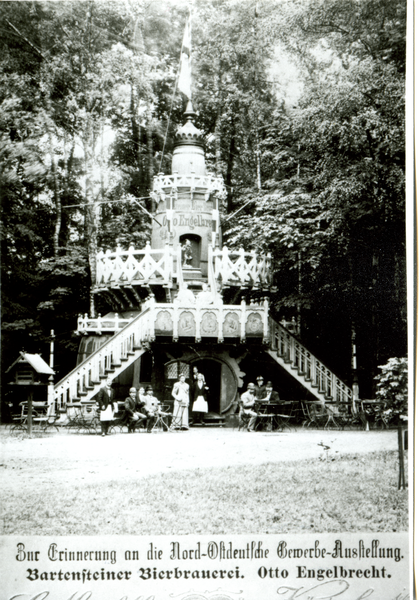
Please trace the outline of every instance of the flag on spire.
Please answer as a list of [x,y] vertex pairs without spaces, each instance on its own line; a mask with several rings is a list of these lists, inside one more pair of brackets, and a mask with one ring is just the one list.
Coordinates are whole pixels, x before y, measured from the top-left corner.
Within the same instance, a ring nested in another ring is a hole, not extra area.
[[191,15],[189,15],[186,25],[181,52],[181,63],[178,84],[178,89],[186,95],[189,100],[191,100]]

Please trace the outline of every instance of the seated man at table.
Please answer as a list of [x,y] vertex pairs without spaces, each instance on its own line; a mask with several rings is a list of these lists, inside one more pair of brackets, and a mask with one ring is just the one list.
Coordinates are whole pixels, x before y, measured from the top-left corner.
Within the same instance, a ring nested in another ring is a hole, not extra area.
[[125,399],[124,403],[125,413],[125,420],[128,427],[128,432],[134,432],[137,423],[142,419],[146,419],[146,416],[137,410],[136,399],[137,391],[135,387],[131,387],[129,391],[129,396]]
[[255,431],[255,426],[257,417],[257,413],[254,409],[255,403],[255,384],[249,383],[247,387],[247,391],[241,395],[240,404],[240,419],[242,414],[250,417],[248,424],[247,431]]
[[153,394],[153,389],[149,386],[146,391],[146,396],[145,403],[143,409],[147,416],[147,431],[149,434],[152,430],[158,416],[162,414],[159,401]]
[[265,387],[266,391],[266,396],[261,400],[264,402],[268,402],[274,404],[281,404],[282,402],[280,399],[278,392],[277,392],[273,390],[273,386],[271,381],[268,381]]

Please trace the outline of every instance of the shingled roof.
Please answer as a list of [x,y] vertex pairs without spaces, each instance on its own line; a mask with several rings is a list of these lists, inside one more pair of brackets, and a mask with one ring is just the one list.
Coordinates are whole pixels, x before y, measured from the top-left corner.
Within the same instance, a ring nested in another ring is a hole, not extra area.
[[51,375],[55,374],[54,370],[49,366],[39,354],[31,354],[21,351],[20,355],[16,361],[7,369],[6,373],[12,370],[12,368],[16,365],[20,363],[28,363],[37,373]]

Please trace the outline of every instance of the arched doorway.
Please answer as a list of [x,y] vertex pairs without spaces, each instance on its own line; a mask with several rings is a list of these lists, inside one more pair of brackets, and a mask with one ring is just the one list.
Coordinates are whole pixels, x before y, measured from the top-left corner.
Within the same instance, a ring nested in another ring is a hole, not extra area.
[[164,376],[165,382],[165,399],[168,400],[171,398],[170,394],[174,384],[182,373],[184,375],[192,390],[193,380],[193,367],[197,367],[198,371],[204,375],[206,383],[209,389],[208,394],[209,413],[222,414],[226,412],[235,400],[238,387],[238,380],[233,370],[228,363],[220,359],[209,356],[187,360],[172,360],[165,364]]

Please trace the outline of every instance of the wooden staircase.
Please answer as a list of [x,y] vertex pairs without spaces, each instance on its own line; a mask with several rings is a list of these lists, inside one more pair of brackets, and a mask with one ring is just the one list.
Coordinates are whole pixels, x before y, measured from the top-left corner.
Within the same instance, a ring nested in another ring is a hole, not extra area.
[[150,308],[148,307],[91,355],[54,386],[54,397],[57,408],[62,409],[67,405],[76,402],[87,402],[95,396],[99,390],[104,379],[110,374],[116,376],[121,373],[147,350],[149,342],[153,339],[154,334]]
[[[99,390],[103,381],[110,373],[115,377],[121,373],[149,348],[149,343],[155,339],[155,328],[156,310],[163,309],[175,311],[174,318],[176,320],[176,309],[167,305],[156,305],[152,300],[144,310],[96,351],[54,386],[54,396],[57,408],[62,409],[69,404],[77,402],[89,402]],[[284,369],[300,383],[318,400],[352,401],[352,390],[298,341],[296,337],[283,326],[270,317],[267,310],[264,319],[269,319],[264,337],[268,344],[267,353]],[[215,287],[215,283],[209,278],[211,288]]]
[[267,352],[274,360],[308,390],[318,400],[323,401],[328,400],[340,402],[341,401],[352,401],[352,390],[298,341],[296,337],[271,317],[269,318],[270,343]]

